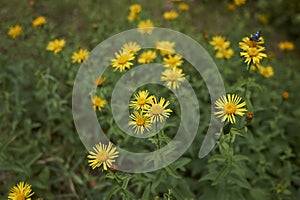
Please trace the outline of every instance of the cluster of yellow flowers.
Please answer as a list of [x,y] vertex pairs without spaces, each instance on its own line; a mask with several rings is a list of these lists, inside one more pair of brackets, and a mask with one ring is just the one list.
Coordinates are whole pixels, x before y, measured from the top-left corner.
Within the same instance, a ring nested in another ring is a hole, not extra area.
[[232,48],[230,48],[230,41],[227,41],[225,36],[217,35],[216,37],[215,35],[209,43],[213,46],[216,51],[215,57],[218,58],[222,58],[229,59],[233,56],[234,52]]

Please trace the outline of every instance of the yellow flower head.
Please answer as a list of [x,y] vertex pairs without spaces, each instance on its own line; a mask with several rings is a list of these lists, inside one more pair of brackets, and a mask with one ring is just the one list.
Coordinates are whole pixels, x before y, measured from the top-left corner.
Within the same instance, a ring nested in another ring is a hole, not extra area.
[[128,52],[136,54],[141,48],[140,45],[135,42],[127,42],[129,43],[125,43],[122,48],[123,52]]
[[144,51],[139,57],[138,59],[138,63],[142,64],[149,63],[153,62],[154,58],[155,60],[157,56],[155,51],[149,50],[148,51]]
[[44,16],[41,16],[37,17],[37,18],[33,20],[32,24],[34,27],[38,27],[44,25],[46,22],[46,18]]
[[225,95],[220,97],[215,103],[217,111],[218,109],[219,111],[213,113],[219,118],[221,118],[222,123],[223,122],[226,120],[228,120],[232,124],[236,122],[235,115],[238,115],[243,116],[247,110],[246,108],[242,108],[246,105],[246,102],[241,102],[242,98],[237,95],[233,94],[227,94],[227,98]]
[[174,50],[175,44],[175,42],[163,41],[159,41],[155,43],[155,49],[160,50],[161,55],[164,56],[169,55],[175,53],[175,48]]
[[[244,37],[240,43],[239,41],[239,47],[243,50],[247,50],[248,48],[252,48],[254,47],[259,48],[263,48],[263,46],[262,46],[264,43],[264,39],[261,35],[259,38],[259,41],[251,40],[250,37]],[[252,38],[252,35],[251,36]]]
[[30,198],[34,193],[33,191],[32,193],[31,185],[28,184],[23,182],[19,182],[17,185],[12,187],[10,192],[8,196],[8,199],[11,200],[29,200],[32,198]]
[[136,14],[141,12],[142,10],[142,9],[141,5],[137,4],[132,4],[129,8],[131,13],[136,13]]
[[128,16],[127,17],[128,21],[134,21],[136,18],[137,20],[138,14],[134,12],[130,12]]
[[172,11],[168,11],[163,14],[164,19],[169,20],[173,20],[177,18],[178,17],[178,13],[174,10],[170,10]]
[[151,127],[151,121],[149,117],[145,115],[144,116],[142,111],[138,112],[139,111],[134,111],[134,113],[130,115],[130,118],[134,121],[130,121],[129,124],[133,126],[134,132],[136,134],[143,134],[145,130],[149,131]]
[[100,86],[103,84],[106,78],[102,76],[101,76],[96,80],[94,81],[95,85]]
[[148,90],[144,90],[146,91],[140,91],[136,94],[134,96],[134,100],[130,101],[129,106],[129,107],[134,109],[135,110],[141,109],[143,110],[149,107],[150,102],[151,98],[151,95],[149,98],[149,94]]
[[227,39],[223,36],[214,36],[210,42],[209,42],[213,47],[214,45],[214,49],[217,50],[225,49],[229,47],[230,46],[230,42],[225,40]]
[[246,0],[234,0],[234,4],[238,6],[240,6],[246,3]]
[[235,8],[236,8],[234,3],[227,3],[227,9],[231,11],[235,10]]
[[182,69],[180,69],[175,67],[171,69],[165,69],[167,70],[163,71],[161,78],[161,81],[166,81],[166,86],[169,88],[178,89],[180,86],[182,82],[184,82],[185,79],[184,76],[186,74],[182,73]]
[[131,65],[133,65],[134,64],[130,61],[134,60],[134,54],[128,51],[129,52],[124,52],[120,51],[118,54],[116,51],[115,56],[117,58],[112,59],[111,62],[112,67],[116,69],[113,70],[115,71],[119,69],[121,73],[122,72],[127,68],[128,69],[130,69]]
[[184,11],[190,10],[188,9],[190,8],[188,4],[184,3],[180,3],[178,6],[178,9]]
[[222,58],[229,59],[233,56],[234,52],[232,48],[227,48],[229,49],[222,49],[217,51],[215,57],[218,58]]
[[72,56],[72,63],[76,63],[75,62],[81,63],[88,58],[89,54],[89,51],[84,49],[79,49],[79,51],[78,52],[74,52]]
[[266,78],[269,78],[273,76],[274,75],[274,71],[272,66],[262,67],[264,66],[259,66],[258,69],[259,69],[259,73]]
[[95,111],[98,107],[99,112],[100,111],[102,111],[102,109],[106,104],[106,100],[101,98],[97,96],[94,96],[91,101],[92,101],[93,107]]
[[46,50],[51,51],[55,52],[53,53],[55,54],[59,53],[65,45],[66,43],[64,39],[59,40],[57,39],[54,40],[49,42],[46,48]]
[[285,42],[280,42],[278,45],[278,46],[281,51],[289,51],[294,50],[295,46],[294,47],[294,43],[287,41],[283,41]]
[[246,58],[245,61],[245,64],[246,62],[248,66],[251,62],[255,65],[260,63],[262,59],[267,57],[268,56],[264,53],[261,52],[265,50],[265,48],[264,47],[258,48],[252,47],[248,47],[244,52],[240,52],[240,56],[244,56],[242,57]]
[[182,65],[183,63],[182,56],[177,54],[173,56],[172,55],[168,55],[168,56],[163,58],[163,62],[164,66],[174,68]]
[[168,118],[170,114],[173,111],[170,109],[166,109],[166,108],[170,103],[170,102],[165,100],[164,98],[160,98],[159,102],[158,103],[156,97],[152,96],[151,99],[150,104],[151,102],[151,106],[146,109],[146,116],[150,117],[151,121],[151,123],[156,122],[162,122],[167,118]]
[[138,31],[143,34],[151,34],[153,30],[154,26],[152,22],[150,21],[152,20],[147,19],[149,20],[141,21],[139,22],[138,27]]
[[8,32],[8,34],[11,38],[15,38],[19,36],[20,34],[21,36],[22,31],[22,27],[20,25],[16,25],[12,27],[11,27]]
[[94,151],[90,151],[88,156],[86,157],[89,159],[88,162],[92,169],[94,169],[103,165],[103,170],[106,170],[111,167],[114,162],[115,162],[115,158],[119,157],[119,153],[110,141],[108,145],[105,145],[100,142],[101,143],[97,144],[93,147]]

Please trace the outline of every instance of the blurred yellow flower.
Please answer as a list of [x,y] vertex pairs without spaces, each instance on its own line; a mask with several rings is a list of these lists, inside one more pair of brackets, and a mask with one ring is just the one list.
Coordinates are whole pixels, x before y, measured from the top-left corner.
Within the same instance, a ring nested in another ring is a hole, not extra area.
[[115,71],[119,69],[121,73],[122,72],[127,68],[128,69],[130,69],[131,65],[133,65],[133,63],[131,61],[135,58],[133,53],[129,52],[124,52],[120,51],[118,54],[116,51],[115,56],[117,58],[112,59],[111,62],[112,67],[116,69],[113,70]]
[[215,51],[216,50],[225,49],[229,47],[230,46],[230,42],[228,40],[227,42],[225,36],[223,36],[217,35],[216,37],[215,35],[209,43],[213,46],[214,46]]
[[151,34],[153,30],[154,26],[152,22],[150,21],[152,20],[147,19],[149,20],[140,21],[138,25],[138,31],[143,34]]
[[184,11],[190,10],[188,9],[190,8],[188,4],[184,3],[180,3],[178,6],[178,9]]
[[138,52],[141,48],[140,45],[135,42],[127,42],[129,43],[125,43],[122,48],[123,52],[127,52],[134,53],[134,54]]
[[95,145],[93,148],[94,152],[93,151],[89,151],[89,155],[86,157],[89,159],[88,162],[92,169],[94,169],[103,165],[103,170],[106,170],[111,167],[114,162],[116,161],[115,158],[119,157],[119,153],[110,141],[108,145],[105,145],[100,142],[100,143]]
[[138,112],[139,111],[134,111],[133,114],[130,115],[130,118],[134,121],[130,121],[128,124],[133,126],[134,132],[136,134],[143,134],[145,130],[149,131],[151,127],[151,121],[149,117],[145,115],[144,115],[142,111]]
[[41,16],[37,17],[37,18],[33,20],[32,24],[34,27],[38,27],[44,25],[46,22],[46,18],[44,16]]
[[79,51],[77,52],[73,52],[72,59],[72,63],[79,62],[77,63],[81,63],[88,58],[89,54],[89,51],[84,49],[79,49]]
[[163,41],[159,41],[155,43],[155,49],[160,50],[161,55],[164,56],[169,55],[175,53],[175,48],[174,50],[175,44],[175,42]]
[[130,12],[135,13],[136,13],[136,14],[141,12],[142,10],[142,9],[141,5],[137,4],[133,4],[129,7],[130,11]]
[[59,40],[57,39],[54,40],[49,42],[46,48],[46,50],[51,51],[55,52],[53,53],[55,54],[59,53],[65,45],[66,43],[64,39]]
[[175,89],[175,90],[179,88],[182,82],[184,82],[185,79],[184,76],[186,74],[182,73],[182,69],[180,69],[175,67],[171,69],[166,69],[166,70],[162,72],[161,81],[166,81],[166,85],[169,89],[171,88]]
[[94,82],[96,86],[101,86],[104,82],[106,79],[105,77],[101,76],[96,80]]
[[272,66],[262,67],[264,66],[259,66],[258,69],[259,69],[259,73],[266,78],[269,78],[273,76],[274,75],[274,71]]
[[178,17],[178,13],[174,10],[170,10],[172,11],[168,11],[163,14],[164,19],[171,20],[173,20],[177,18]]
[[159,102],[158,103],[156,97],[152,96],[151,101],[150,100],[151,105],[150,107],[146,109],[146,116],[150,117],[151,121],[151,123],[156,122],[162,122],[167,118],[168,118],[170,114],[173,111],[170,109],[165,108],[170,104],[170,102],[165,100],[164,98],[160,98]]
[[227,5],[226,5],[228,10],[232,11],[236,9],[234,8],[236,8],[234,3],[227,3]]
[[173,55],[175,56],[169,55],[168,56],[163,58],[163,62],[164,66],[174,68],[182,65],[183,63],[182,56],[177,54]]
[[286,91],[282,93],[282,99],[287,100],[289,97],[289,92]]
[[130,12],[127,18],[129,21],[135,21],[133,20],[137,19],[138,14],[134,12]]
[[101,98],[97,96],[94,96],[91,101],[92,101],[93,106],[94,110],[98,109],[101,113],[102,109],[106,104],[106,100]]
[[234,0],[234,4],[238,6],[240,6],[246,3],[246,0]]
[[222,123],[223,122],[227,120],[231,123],[233,124],[236,122],[235,115],[238,115],[243,116],[247,110],[246,108],[242,108],[246,105],[246,102],[241,102],[242,98],[237,95],[233,94],[227,94],[227,98],[225,95],[221,96],[215,103],[216,107],[216,109],[220,111],[217,111],[213,113],[219,118],[221,118]]
[[21,36],[22,31],[22,27],[20,25],[16,25],[12,27],[11,27],[8,32],[7,34],[12,38],[15,38],[19,36],[20,34]]
[[138,61],[138,63],[142,64],[149,63],[153,62],[154,58],[155,60],[157,56],[155,51],[149,50],[144,52],[139,56]]
[[267,25],[269,21],[266,15],[262,14],[258,14],[257,17],[258,21],[263,24],[266,25]]
[[282,51],[289,51],[294,50],[295,46],[294,47],[294,43],[287,41],[282,41],[284,42],[280,42],[278,45],[278,48]]
[[232,48],[227,48],[229,49],[221,49],[217,51],[215,57],[218,58],[222,58],[229,59],[233,56],[234,52]]
[[260,63],[262,59],[267,57],[267,55],[261,51],[264,51],[265,49],[264,47],[258,48],[252,47],[248,47],[248,48],[244,50],[246,51],[240,52],[240,56],[243,56],[245,59],[245,64],[246,62],[248,66],[251,62],[255,65]]
[[9,194],[8,195],[8,199],[11,200],[31,200],[31,198],[30,198],[34,193],[33,191],[32,193],[31,185],[28,184],[23,182],[19,182],[18,184],[12,187]]
[[134,109],[135,110],[141,109],[143,110],[149,107],[150,101],[152,97],[148,95],[150,94],[149,93],[148,90],[143,90],[145,91],[140,91],[136,94],[134,96],[134,100],[130,101],[129,106],[129,107]]

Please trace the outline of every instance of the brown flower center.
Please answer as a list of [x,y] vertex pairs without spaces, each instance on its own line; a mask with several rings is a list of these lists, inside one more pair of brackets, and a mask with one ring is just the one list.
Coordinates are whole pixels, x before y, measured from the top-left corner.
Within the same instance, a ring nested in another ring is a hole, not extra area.
[[145,119],[141,117],[136,119],[136,123],[138,126],[142,126],[145,125]]

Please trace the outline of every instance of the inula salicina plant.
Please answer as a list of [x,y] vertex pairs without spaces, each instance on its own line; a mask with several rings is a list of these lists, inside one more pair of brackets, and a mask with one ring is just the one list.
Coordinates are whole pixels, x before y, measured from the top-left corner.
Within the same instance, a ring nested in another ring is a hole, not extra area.
[[299,127],[300,109],[298,105],[300,83],[298,79],[299,73],[299,32],[296,26],[299,22],[299,5],[295,2],[275,1],[218,0],[210,1],[180,0],[146,1],[122,1],[114,0],[109,2],[56,0],[47,2],[13,0],[0,2],[1,36],[0,105],[0,199],[22,200],[35,199],[161,199],[274,200],[300,199],[300,186]]

